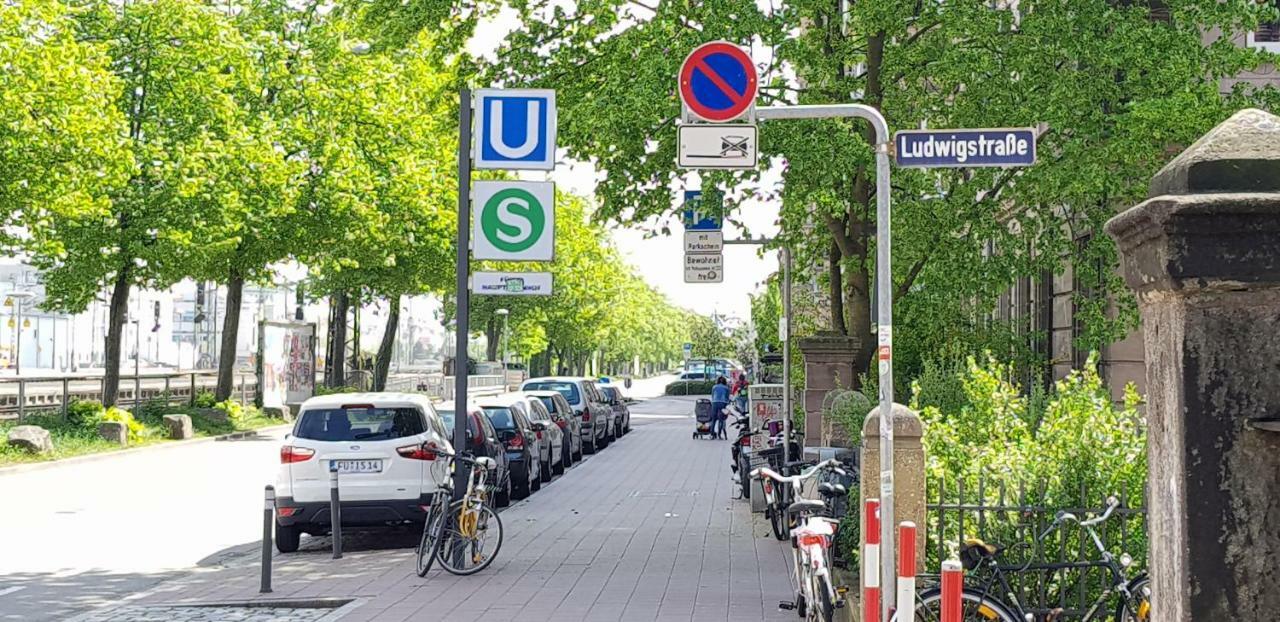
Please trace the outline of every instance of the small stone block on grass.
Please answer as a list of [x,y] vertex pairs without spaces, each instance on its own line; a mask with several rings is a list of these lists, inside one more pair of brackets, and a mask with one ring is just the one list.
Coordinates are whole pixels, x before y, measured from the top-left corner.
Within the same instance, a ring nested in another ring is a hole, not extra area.
[[21,425],[10,429],[7,435],[7,443],[33,453],[50,453],[53,449],[53,443],[49,431],[39,426],[31,425]]
[[167,428],[168,434],[168,438],[175,440],[184,440],[194,438],[194,431],[192,422],[190,416],[182,414],[163,415],[163,420]]
[[229,423],[230,419],[226,411],[218,408],[194,408],[195,414],[210,422],[217,423]]
[[109,442],[123,446],[127,445],[128,441],[128,428],[126,424],[121,422],[106,421],[98,423],[98,432],[101,438]]

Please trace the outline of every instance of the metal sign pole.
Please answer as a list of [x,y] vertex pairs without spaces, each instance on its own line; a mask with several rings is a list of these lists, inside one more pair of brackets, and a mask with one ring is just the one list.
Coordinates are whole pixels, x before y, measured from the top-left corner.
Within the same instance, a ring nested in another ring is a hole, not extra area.
[[[790,119],[845,118],[853,117],[866,119],[874,128],[876,144],[877,254],[876,285],[879,318],[878,351],[880,418],[880,530],[881,534],[880,573],[884,594],[895,593],[895,555],[894,508],[892,403],[893,399],[892,368],[892,304],[890,206],[890,138],[886,120],[876,108],[862,104],[780,106],[758,109],[756,114],[759,121]],[[890,621],[890,599],[884,598],[881,604],[882,622]]]
[[783,268],[783,287],[782,291],[784,316],[783,324],[783,374],[783,458],[786,465],[800,456],[791,456],[792,426],[793,411],[792,406],[791,351],[790,341],[791,335],[792,291],[791,270],[791,256],[789,248],[784,244],[781,249]]
[[[466,443],[468,368],[467,336],[469,332],[469,255],[471,164],[471,124],[472,102],[470,88],[463,87],[460,91],[458,165],[459,176],[458,191],[457,269],[456,280],[456,324],[454,370],[455,375],[453,448],[455,452],[462,452]],[[467,467],[455,461],[453,486],[455,499],[459,499],[465,491],[468,479]]]

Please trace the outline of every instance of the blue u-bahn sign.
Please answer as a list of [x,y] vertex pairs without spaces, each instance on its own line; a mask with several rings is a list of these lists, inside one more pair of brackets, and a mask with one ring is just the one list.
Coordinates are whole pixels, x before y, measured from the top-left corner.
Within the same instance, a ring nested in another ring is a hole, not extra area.
[[1036,159],[1036,130],[1032,128],[1002,129],[909,130],[896,132],[895,137],[895,158],[899,167],[937,168],[1004,167],[1028,166],[1034,164]]

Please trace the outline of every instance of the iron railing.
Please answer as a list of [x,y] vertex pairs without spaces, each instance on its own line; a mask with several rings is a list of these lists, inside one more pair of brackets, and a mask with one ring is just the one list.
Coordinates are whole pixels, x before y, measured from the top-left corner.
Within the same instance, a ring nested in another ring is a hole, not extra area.
[[[1083,528],[1068,523],[1037,545],[1036,538],[1050,527],[1059,512],[1070,512],[1082,520],[1105,513],[1107,496],[1115,496],[1122,500],[1145,499],[1144,493],[1124,488],[1109,491],[1089,490],[1082,486],[1072,499],[1049,500],[1047,483],[1009,483],[979,478],[976,484],[938,479],[930,482],[926,532],[927,568],[938,568],[942,560],[954,558],[965,540],[976,538],[1005,549],[1000,556],[1001,566],[1029,564],[1056,566],[1007,574],[1011,588],[1026,611],[1040,616],[1059,608],[1063,620],[1078,618],[1112,580],[1106,568],[1076,563],[1099,561],[1100,555]],[[1127,552],[1135,561],[1131,576],[1146,567],[1148,547],[1145,502],[1136,507],[1123,504],[1109,520],[1096,527],[1106,549],[1116,557]]]
[[[65,417],[69,404],[79,400],[102,400],[104,376],[26,376],[0,379],[0,421],[16,418],[20,423],[30,412],[57,412]],[[215,390],[217,383],[217,370],[195,370],[186,372],[164,373],[147,373],[120,377],[117,406],[134,406],[147,403],[163,403],[167,405],[192,404],[199,392]],[[235,372],[233,376],[233,395],[246,405],[256,398],[257,382],[255,375],[247,370]]]

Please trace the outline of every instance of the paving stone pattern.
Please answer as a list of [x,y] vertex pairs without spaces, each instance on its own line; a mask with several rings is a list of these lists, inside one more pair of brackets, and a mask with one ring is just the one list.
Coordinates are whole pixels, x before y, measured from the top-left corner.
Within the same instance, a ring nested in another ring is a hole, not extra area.
[[319,622],[328,614],[333,613],[333,609],[317,608],[241,607],[149,606],[126,606],[81,617],[75,622]]
[[[777,610],[778,600],[791,599],[787,545],[772,539],[762,518],[752,516],[747,502],[733,498],[726,441],[690,439],[691,418],[664,420],[641,426],[529,498],[503,512],[504,542],[495,563],[480,574],[461,578],[436,570],[423,579],[413,572],[413,550],[403,549],[354,552],[335,562],[322,552],[276,556],[275,591],[265,597],[292,600],[357,596],[365,602],[342,617],[342,622],[429,620],[613,621],[651,620],[712,621],[795,620],[795,612]],[[165,585],[139,602],[176,603],[257,600],[258,577],[255,566],[197,574]],[[692,404],[666,404],[666,411],[691,412]]]

